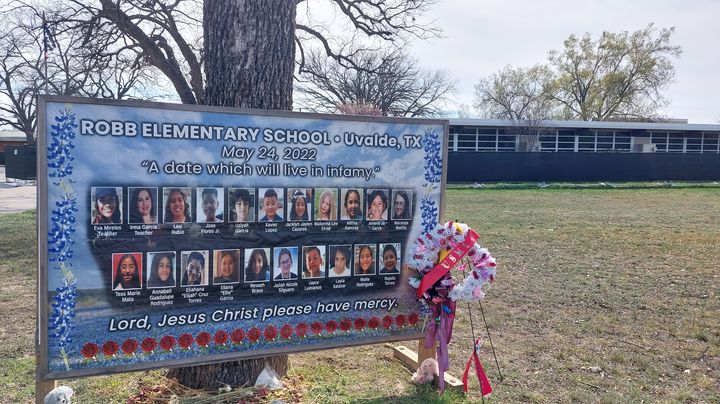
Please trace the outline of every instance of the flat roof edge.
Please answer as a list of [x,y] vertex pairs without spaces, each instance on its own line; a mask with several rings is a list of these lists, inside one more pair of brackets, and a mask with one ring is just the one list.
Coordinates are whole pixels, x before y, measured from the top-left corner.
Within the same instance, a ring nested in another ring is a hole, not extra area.
[[[673,123],[620,122],[614,121],[572,121],[549,120],[534,124],[542,127],[564,129],[562,128],[583,129],[601,129],[616,130],[620,129],[633,130],[656,130],[679,131],[712,131],[716,132],[720,131],[720,124],[695,124]],[[492,119],[474,119],[450,118],[449,122],[451,126],[483,126],[506,127],[518,126],[519,122],[515,122],[510,120]]]

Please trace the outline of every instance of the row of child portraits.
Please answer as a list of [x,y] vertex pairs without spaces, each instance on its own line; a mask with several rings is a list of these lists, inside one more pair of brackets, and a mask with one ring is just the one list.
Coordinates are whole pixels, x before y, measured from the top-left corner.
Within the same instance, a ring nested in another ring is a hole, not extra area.
[[162,193],[164,209],[159,213],[159,189],[155,187],[127,187],[128,202],[127,217],[123,216],[123,187],[91,187],[92,224],[122,224],[124,219],[131,224],[154,224],[159,222],[172,223],[258,222],[357,220],[377,221],[382,220],[411,220],[413,212],[413,191],[408,189],[355,188],[257,188],[236,188],[204,187],[196,188],[194,202],[191,187],[162,187]]
[[181,251],[179,255],[174,251],[116,253],[112,254],[112,289],[116,291],[142,289],[144,284],[148,289],[175,287],[179,278],[179,286],[185,287],[204,286],[210,285],[210,271],[212,271],[212,285],[282,281],[302,279],[315,279],[356,276],[383,275],[399,274],[401,266],[401,243],[382,243],[376,244],[293,246],[286,247],[215,250],[199,250]]

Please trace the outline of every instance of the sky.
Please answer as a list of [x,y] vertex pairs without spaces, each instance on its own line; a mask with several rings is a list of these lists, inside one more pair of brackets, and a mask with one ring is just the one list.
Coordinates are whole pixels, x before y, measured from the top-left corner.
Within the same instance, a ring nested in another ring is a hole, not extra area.
[[640,30],[653,22],[657,28],[676,27],[670,43],[683,47],[683,53],[674,63],[676,70],[675,81],[663,92],[671,103],[663,112],[671,118],[688,119],[689,123],[720,123],[720,53],[717,49],[717,41],[720,37],[720,0],[475,0],[440,0],[426,16],[434,19],[443,32],[443,38],[429,41],[415,41],[412,50],[424,68],[446,70],[458,83],[457,103],[472,105],[474,86],[479,80],[496,72],[506,65],[527,66],[546,62],[548,52],[553,49],[560,49],[564,40],[573,33],[580,37],[587,32],[596,40],[603,31],[615,32]]

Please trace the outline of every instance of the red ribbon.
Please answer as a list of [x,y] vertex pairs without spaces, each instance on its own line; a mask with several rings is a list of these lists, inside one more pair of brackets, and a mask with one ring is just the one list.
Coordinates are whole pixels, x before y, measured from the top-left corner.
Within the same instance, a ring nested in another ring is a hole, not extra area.
[[481,387],[481,393],[483,397],[490,395],[492,388],[481,364],[478,354],[478,350],[481,342],[481,338],[479,338],[475,341],[475,345],[472,355],[468,361],[463,376],[464,393],[468,391],[468,377],[471,364],[474,361],[475,372]]
[[416,292],[418,299],[422,298],[426,291],[428,290],[448,272],[457,263],[472,249],[479,236],[474,230],[469,229],[464,240],[457,245],[444,259],[422,278],[420,285]]

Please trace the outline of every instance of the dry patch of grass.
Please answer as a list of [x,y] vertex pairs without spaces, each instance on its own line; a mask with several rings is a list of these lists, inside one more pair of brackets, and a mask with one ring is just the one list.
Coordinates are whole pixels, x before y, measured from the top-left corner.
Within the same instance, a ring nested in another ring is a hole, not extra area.
[[[487,342],[481,358],[495,388],[492,402],[527,402],[718,402],[720,387],[720,191],[714,189],[538,190],[449,190],[445,217],[467,222],[481,234],[482,243],[493,251],[500,263],[498,280],[489,290],[484,307],[504,377],[501,382]],[[440,397],[430,390],[409,384],[410,372],[392,358],[388,349],[380,345],[291,355],[288,388],[253,400],[278,398],[293,402],[479,402],[479,387],[474,383],[467,398],[449,393]],[[0,215],[0,273],[6,281],[0,303],[0,355],[3,359],[0,385],[14,385],[0,395],[0,402],[26,401],[32,397],[35,269],[33,215]],[[83,401],[90,402],[101,397],[106,401],[121,402],[170,392],[186,399],[201,399],[197,392],[175,393],[159,371],[63,381],[74,387]],[[459,307],[454,338],[450,346],[451,374],[460,375],[472,345],[469,314],[473,316],[476,333],[485,333],[478,305]],[[415,348],[415,340],[405,344]]]

